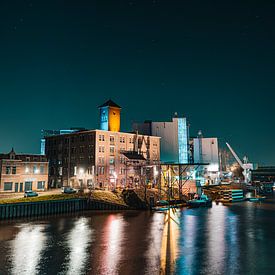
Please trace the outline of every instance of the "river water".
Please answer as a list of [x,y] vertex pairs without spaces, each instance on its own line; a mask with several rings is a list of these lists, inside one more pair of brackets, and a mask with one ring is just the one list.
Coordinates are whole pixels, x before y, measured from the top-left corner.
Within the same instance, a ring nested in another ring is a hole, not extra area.
[[184,209],[169,213],[131,212],[104,213],[92,212],[71,216],[60,216],[45,218],[37,220],[25,220],[14,222],[1,222],[0,227],[0,274],[105,274],[166,274],[275,274],[275,204],[258,204],[245,202],[231,206],[215,205],[211,208],[189,209]]

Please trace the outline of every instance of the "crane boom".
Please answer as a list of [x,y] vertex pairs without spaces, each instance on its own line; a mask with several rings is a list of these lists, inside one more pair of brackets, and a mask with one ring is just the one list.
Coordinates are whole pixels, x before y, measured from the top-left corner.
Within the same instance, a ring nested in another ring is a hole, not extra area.
[[226,144],[229,149],[233,155],[234,157],[237,161],[240,166],[244,169],[245,169],[243,164],[239,157],[238,156],[229,144],[229,143],[226,142]]

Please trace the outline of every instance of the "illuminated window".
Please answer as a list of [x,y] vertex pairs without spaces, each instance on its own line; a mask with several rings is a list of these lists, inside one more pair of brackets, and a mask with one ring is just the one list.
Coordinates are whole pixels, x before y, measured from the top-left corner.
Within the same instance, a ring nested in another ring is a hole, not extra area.
[[37,173],[37,166],[35,165],[33,165],[33,173]]
[[109,174],[112,175],[113,175],[115,171],[114,168],[110,168],[109,170]]
[[115,159],[113,157],[111,158],[110,158],[109,162],[110,164],[114,164],[115,163]]

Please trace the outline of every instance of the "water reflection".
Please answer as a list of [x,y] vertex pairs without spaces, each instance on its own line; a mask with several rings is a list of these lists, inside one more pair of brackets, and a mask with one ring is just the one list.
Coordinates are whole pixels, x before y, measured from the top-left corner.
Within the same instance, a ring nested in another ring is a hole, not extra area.
[[103,241],[102,261],[101,262],[102,265],[100,269],[103,274],[118,274],[118,264],[121,258],[122,243],[122,239],[124,234],[124,230],[125,222],[123,219],[122,215],[109,215],[104,228]]
[[275,242],[275,205],[262,207],[249,203],[241,203],[229,206],[215,205],[211,208],[189,209],[184,209],[168,213],[156,213],[131,211],[120,213],[102,213],[94,212],[86,213],[82,216],[53,217],[38,221],[31,221],[27,224],[10,222],[5,223],[0,226],[0,274],[93,274],[159,274],[161,268],[163,273],[172,274],[275,274],[275,267],[273,263]]
[[193,272],[197,267],[195,262],[197,257],[196,253],[197,245],[196,246],[197,238],[197,228],[198,220],[196,214],[196,210],[190,209],[181,212],[180,234],[178,242],[180,247],[180,252],[179,257],[177,263],[177,272],[180,272],[184,274],[193,274]]
[[164,274],[169,274],[174,272],[175,263],[178,255],[178,249],[179,227],[179,221],[178,212],[173,209],[169,209],[165,215],[164,227],[162,236],[161,255],[161,273]]
[[12,243],[12,268],[11,272],[16,275],[21,274],[34,274],[38,273],[39,264],[42,260],[42,252],[46,245],[47,237],[45,233],[45,225],[23,224],[20,228],[19,232],[16,236]]
[[154,271],[155,272],[159,272],[160,258],[159,251],[161,251],[162,243],[162,238],[161,238],[164,222],[164,215],[161,213],[155,213],[152,218],[152,220],[150,224],[149,233],[147,239],[147,240],[149,244],[146,255],[147,264],[147,268],[146,271],[150,272]]
[[89,257],[88,248],[92,240],[91,235],[92,235],[92,231],[89,226],[89,221],[86,217],[82,217],[75,222],[74,226],[68,235],[67,240],[67,244],[69,249],[69,253],[67,257],[67,270],[66,274],[81,274],[84,272],[86,263]]
[[209,265],[208,266],[210,273],[222,274],[224,269],[225,251],[225,227],[227,222],[226,219],[227,208],[223,207],[219,207],[213,206],[215,208],[213,212],[208,216],[207,223],[207,233],[208,231],[206,242],[207,240],[208,256],[208,260]]

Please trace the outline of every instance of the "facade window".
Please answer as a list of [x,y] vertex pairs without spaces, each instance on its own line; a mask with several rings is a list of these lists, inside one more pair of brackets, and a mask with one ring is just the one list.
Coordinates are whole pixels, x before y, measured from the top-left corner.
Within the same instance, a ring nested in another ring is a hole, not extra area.
[[93,175],[94,173],[94,167],[88,167],[88,173],[89,175]]
[[104,164],[104,157],[99,157],[98,160],[99,165],[100,164]]
[[30,171],[29,167],[27,166],[25,166],[25,172],[27,175]]
[[33,165],[33,173],[36,174],[38,173],[37,165]]
[[113,144],[114,144],[115,140],[115,137],[114,136],[110,136],[110,143]]
[[109,162],[110,164],[114,164],[115,163],[115,159],[113,157],[111,158],[110,158]]
[[44,190],[45,186],[45,181],[38,181],[37,184],[37,189]]
[[104,146],[99,146],[99,152],[100,152],[104,153],[105,149],[104,150]]
[[123,164],[125,163],[125,157],[124,159],[121,155],[120,159],[120,163]]
[[99,137],[99,141],[104,141],[105,139],[104,135],[101,135],[100,133]]
[[91,155],[89,155],[88,158],[90,162],[93,160],[93,156]]
[[[40,165],[40,173],[43,174],[45,173],[45,169],[44,165]],[[65,160],[66,160],[66,159],[65,158]]]
[[10,166],[6,166],[6,174],[10,174],[11,172],[11,167]]
[[4,182],[4,191],[12,191],[13,183],[11,182]]
[[110,154],[114,154],[115,148],[114,150],[114,146],[110,146]]
[[105,167],[98,167],[98,174],[100,175],[104,175],[104,171],[105,173],[104,168]]
[[14,174],[15,176],[16,172],[16,166],[13,166],[12,169],[12,174]]
[[25,191],[33,190],[32,189],[32,181],[26,181],[25,184]]
[[124,136],[120,136],[120,143],[125,143],[125,137]]
[[112,175],[114,175],[115,170],[113,169],[115,168],[110,168],[109,170],[109,174]]

